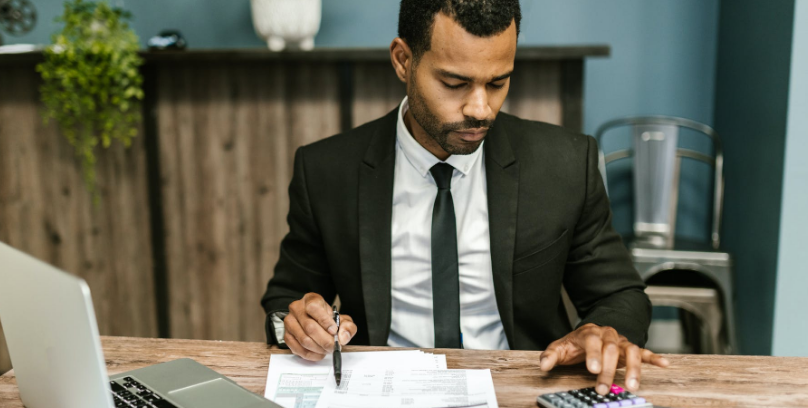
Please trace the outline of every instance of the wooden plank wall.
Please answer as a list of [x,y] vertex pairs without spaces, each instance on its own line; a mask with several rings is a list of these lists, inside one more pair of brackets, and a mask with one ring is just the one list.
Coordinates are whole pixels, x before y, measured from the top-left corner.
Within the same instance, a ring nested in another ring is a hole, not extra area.
[[508,96],[501,110],[525,119],[542,121],[562,126],[563,120],[562,112],[564,108],[562,102],[561,61],[518,61],[515,65]]
[[[20,67],[0,67],[0,240],[16,248],[85,279],[90,286],[100,332],[108,335],[153,336],[157,335],[149,218],[143,138],[137,138],[132,148],[125,150],[121,145],[115,145],[99,157],[97,168],[102,201],[96,208],[83,185],[80,166],[71,147],[57,130],[55,124],[43,125],[38,92],[38,76],[30,66]],[[4,352],[0,352],[0,372],[3,367]],[[2,339],[0,349],[5,349]]]
[[[259,301],[279,255],[279,243],[287,231],[288,191],[295,148],[340,132],[342,127],[359,125],[382,116],[397,106],[406,92],[387,61],[351,63],[348,87],[344,82],[345,65],[312,61],[263,61],[213,62],[156,62],[147,72],[147,137],[138,138],[132,150],[116,147],[101,156],[99,177],[105,199],[99,208],[93,209],[79,179],[79,169],[69,147],[53,126],[41,125],[36,76],[31,67],[0,68],[0,240],[88,279],[93,292],[101,333],[113,335],[264,341],[263,314]],[[580,110],[582,61],[518,61],[504,110],[524,118],[580,127]]]
[[399,105],[406,93],[405,85],[397,78],[390,62],[377,62],[364,64],[354,67],[353,84],[352,123],[355,127],[384,116]]
[[259,301],[279,255],[279,245],[288,228],[285,219],[288,209],[287,189],[291,178],[293,156],[296,148],[339,132],[339,112],[337,70],[333,64],[303,64],[273,63],[268,65],[254,64],[210,64],[203,66],[177,66],[159,71],[158,84],[157,115],[167,256],[170,333],[172,337],[232,340],[264,340],[263,313]]

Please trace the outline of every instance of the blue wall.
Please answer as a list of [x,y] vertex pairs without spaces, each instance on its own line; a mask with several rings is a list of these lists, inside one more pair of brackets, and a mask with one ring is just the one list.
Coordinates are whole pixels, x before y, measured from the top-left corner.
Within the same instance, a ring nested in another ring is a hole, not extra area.
[[[681,116],[712,124],[715,59],[719,0],[664,0],[652,2],[641,0],[579,1],[557,0],[522,0],[524,18],[520,40],[523,45],[606,44],[612,45],[612,58],[591,60],[587,65],[586,82],[585,130],[590,133],[605,121],[620,115],[661,113]],[[124,6],[134,14],[133,26],[144,44],[147,38],[164,28],[175,28],[184,33],[192,48],[235,48],[264,46],[252,29],[249,1],[185,0],[112,0],[112,4]],[[322,25],[315,44],[321,47],[387,47],[397,32],[398,0],[324,0]],[[21,37],[4,36],[7,43],[48,43],[50,34],[59,29],[52,19],[62,12],[62,0],[33,0],[39,12],[39,23],[33,32]]]
[[808,237],[808,169],[808,122],[808,2],[797,1],[795,11],[787,128],[782,211],[774,325],[773,347],[772,354],[780,356],[797,356],[808,357],[808,320],[805,316],[805,292],[808,287],[808,253],[805,248]]
[[755,0],[722,1],[721,8],[717,77],[715,127],[724,136],[726,177],[726,200],[724,224],[724,245],[735,257],[736,305],[741,351],[750,354],[771,354],[771,347],[779,235],[788,96],[794,0],[763,1]]

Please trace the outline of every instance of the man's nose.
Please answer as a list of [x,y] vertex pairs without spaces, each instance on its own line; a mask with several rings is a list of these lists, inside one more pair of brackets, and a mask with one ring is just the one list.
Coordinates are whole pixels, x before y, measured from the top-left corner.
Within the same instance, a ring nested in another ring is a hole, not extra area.
[[492,111],[488,103],[488,96],[485,87],[483,86],[472,91],[467,100],[463,110],[464,116],[478,120],[485,120],[489,118]]

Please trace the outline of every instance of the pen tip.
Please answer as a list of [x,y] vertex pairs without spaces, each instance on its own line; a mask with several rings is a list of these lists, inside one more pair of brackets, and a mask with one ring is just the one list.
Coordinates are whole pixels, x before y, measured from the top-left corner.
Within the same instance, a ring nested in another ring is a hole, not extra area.
[[337,386],[339,386],[341,381],[341,377],[340,375],[336,375],[335,377]]

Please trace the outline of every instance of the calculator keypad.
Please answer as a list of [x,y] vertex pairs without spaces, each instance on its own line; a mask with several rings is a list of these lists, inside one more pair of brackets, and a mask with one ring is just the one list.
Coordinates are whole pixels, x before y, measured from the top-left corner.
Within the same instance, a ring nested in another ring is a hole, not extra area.
[[540,406],[548,408],[619,408],[623,407],[642,408],[654,407],[644,399],[633,394],[616,385],[612,385],[609,393],[605,395],[601,395],[596,392],[594,387],[586,388],[564,392],[552,393],[540,395],[537,400]]

